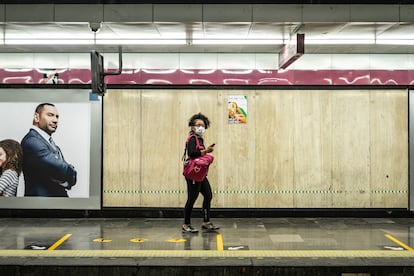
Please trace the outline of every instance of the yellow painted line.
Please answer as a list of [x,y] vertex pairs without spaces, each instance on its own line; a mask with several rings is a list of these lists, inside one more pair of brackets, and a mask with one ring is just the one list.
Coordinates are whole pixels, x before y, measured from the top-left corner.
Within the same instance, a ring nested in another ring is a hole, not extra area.
[[142,243],[148,240],[149,239],[143,238],[133,238],[135,239],[131,239],[130,242],[137,243]]
[[94,239],[93,242],[98,242],[105,243],[112,242],[112,240],[108,239],[100,238],[96,238],[98,239]]
[[409,251],[413,251],[414,249],[402,242],[397,239],[391,235],[389,234],[385,234],[385,238],[386,237],[392,241],[399,245],[405,249]]
[[183,243],[187,241],[186,239],[176,239],[175,238],[167,240],[167,242],[174,243]]
[[221,234],[217,234],[216,238],[217,242],[217,251],[223,251],[224,249],[223,243],[222,236]]
[[51,251],[45,250],[0,250],[0,257],[47,257],[62,258],[66,257],[70,258],[77,257],[81,258],[118,257],[145,257],[149,258],[166,257],[210,258],[407,258],[414,259],[414,251],[409,251],[405,250],[401,251],[377,250],[225,250],[221,251],[213,250],[55,250]]
[[48,250],[53,250],[57,248],[59,246],[69,238],[73,235],[71,234],[67,234],[60,239],[47,249]]

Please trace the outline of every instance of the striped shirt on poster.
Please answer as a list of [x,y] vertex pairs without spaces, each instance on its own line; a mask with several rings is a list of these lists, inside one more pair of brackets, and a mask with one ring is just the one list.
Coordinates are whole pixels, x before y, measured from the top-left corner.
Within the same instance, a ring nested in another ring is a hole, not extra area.
[[19,182],[19,177],[16,171],[9,169],[3,172],[0,177],[0,194],[1,194],[6,197],[15,197],[17,193],[17,189]]

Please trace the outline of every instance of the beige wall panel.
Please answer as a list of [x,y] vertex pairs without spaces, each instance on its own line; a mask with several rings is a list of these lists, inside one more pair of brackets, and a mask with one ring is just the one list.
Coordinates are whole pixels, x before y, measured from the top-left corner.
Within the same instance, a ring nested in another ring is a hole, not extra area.
[[179,199],[179,193],[177,192],[180,188],[177,180],[179,172],[177,164],[180,163],[180,154],[178,150],[177,114],[177,110],[179,99],[179,95],[168,90],[142,90],[142,108],[141,112],[142,120],[141,124],[142,136],[136,138],[142,140],[142,164],[141,183],[142,191],[146,195],[142,196],[141,207],[154,206],[167,207],[176,205]]
[[332,189],[338,192],[333,195],[333,207],[345,208],[349,207],[358,208],[365,208],[370,207],[370,151],[369,147],[370,141],[369,120],[370,116],[369,109],[369,99],[370,93],[366,91],[333,91],[332,100],[333,103],[332,108],[333,120],[332,124],[333,140],[333,178]]
[[291,125],[294,129],[294,178],[293,182],[295,186],[294,207],[299,208],[306,208],[312,207],[317,208],[332,207],[332,201],[331,185],[332,177],[332,123],[331,118],[332,114],[331,91],[316,91],[297,91],[294,95],[294,124]]
[[118,186],[116,191],[111,191],[104,192],[103,199],[103,207],[138,207],[140,206],[141,194],[138,189],[135,189],[135,192],[131,192],[130,190],[125,187],[127,186],[122,184],[124,183],[118,183]]
[[103,101],[104,105],[103,130],[103,207],[118,206],[140,206],[140,196],[139,192],[140,188],[140,146],[141,142],[139,137],[141,136],[139,127],[140,123],[140,94],[139,90],[110,90],[104,97]]
[[399,90],[395,91],[371,91],[371,110],[370,114],[371,130],[371,187],[372,191],[371,200],[371,207],[376,208],[407,208],[408,204],[408,109],[408,94],[407,90]]
[[[218,165],[219,186],[217,191],[219,200],[218,207],[255,207],[255,197],[253,192],[255,191],[255,103],[255,92],[250,90],[244,90],[240,91],[234,90],[229,91],[220,91],[219,95],[220,119],[222,126],[220,130],[219,142],[217,143]],[[247,96],[247,124],[228,124],[228,97],[232,95]]]
[[[407,207],[408,167],[408,91],[363,91],[269,90],[153,90],[111,90],[104,98],[103,207],[183,207],[187,197],[185,180],[182,175],[182,165],[181,158],[189,129],[187,120],[195,113],[202,112],[210,118],[211,124],[205,135],[206,144],[216,143],[214,154],[215,160],[210,169],[209,178],[213,191],[212,208],[330,208],[402,208]],[[246,125],[229,125],[227,121],[227,101],[229,95],[248,95],[248,120]],[[202,199],[201,195],[194,207],[201,207]]]
[[293,104],[295,91],[272,91],[258,90],[256,93],[256,139],[255,143],[256,157],[255,156],[256,163],[252,165],[256,168],[256,208],[293,208],[294,176],[294,167],[293,154],[294,146],[293,142],[294,128],[294,111]]

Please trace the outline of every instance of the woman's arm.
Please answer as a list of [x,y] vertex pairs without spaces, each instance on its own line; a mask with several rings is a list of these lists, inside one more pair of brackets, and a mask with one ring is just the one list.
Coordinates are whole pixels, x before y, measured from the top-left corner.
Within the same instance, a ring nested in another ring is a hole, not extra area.
[[196,140],[194,139],[197,139],[196,136],[192,136],[189,140],[187,146],[187,153],[190,158],[194,158],[198,157],[202,155],[200,149],[197,149],[196,144]]

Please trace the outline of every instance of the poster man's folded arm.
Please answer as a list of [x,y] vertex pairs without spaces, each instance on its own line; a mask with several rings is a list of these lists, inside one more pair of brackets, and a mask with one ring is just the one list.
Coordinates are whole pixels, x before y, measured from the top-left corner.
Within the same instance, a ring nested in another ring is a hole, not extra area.
[[42,141],[38,139],[33,137],[26,140],[25,146],[26,148],[25,153],[30,154],[34,158],[26,159],[34,161],[30,165],[33,169],[37,169],[40,171],[37,173],[47,174],[53,182],[60,184],[66,182],[69,184],[69,188],[76,184],[77,177],[77,173],[73,165],[66,162],[63,158],[59,158],[59,152],[56,150],[52,150],[50,145],[48,145],[46,141]]

